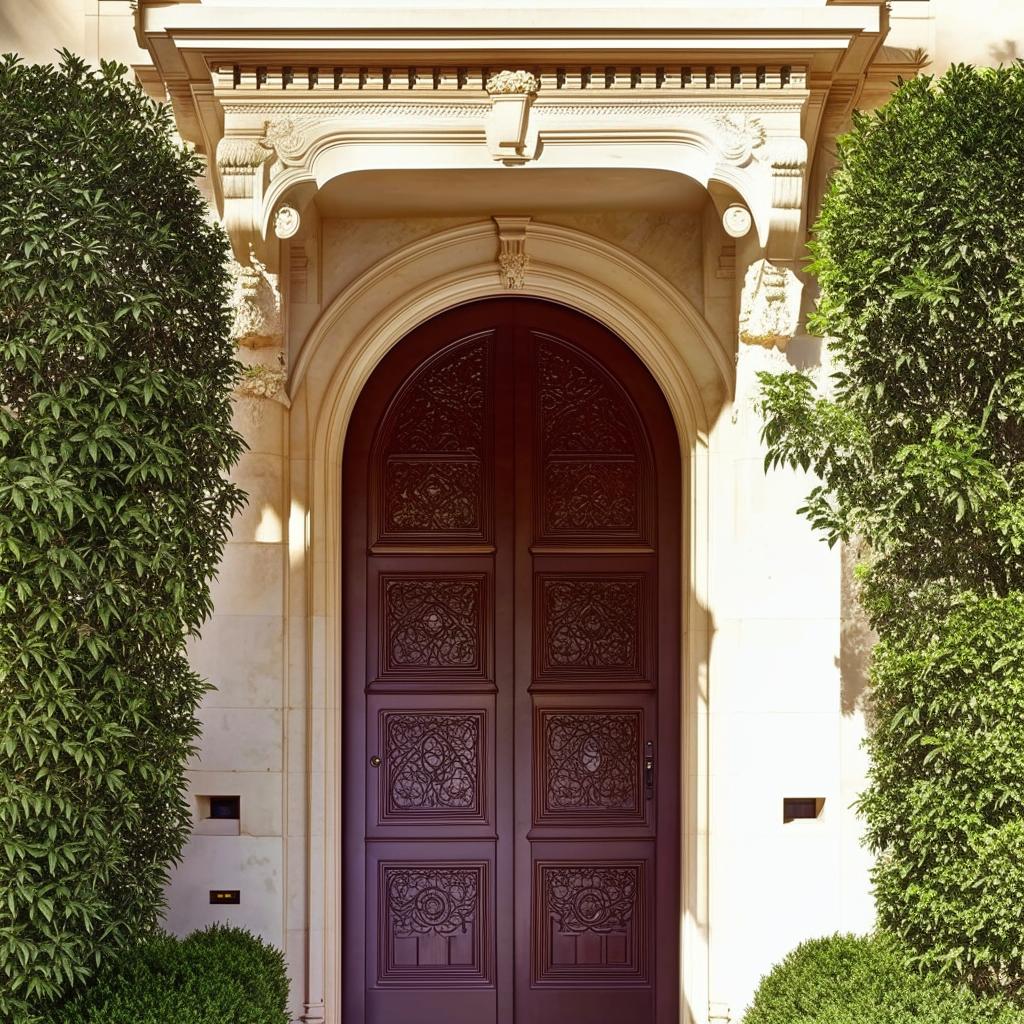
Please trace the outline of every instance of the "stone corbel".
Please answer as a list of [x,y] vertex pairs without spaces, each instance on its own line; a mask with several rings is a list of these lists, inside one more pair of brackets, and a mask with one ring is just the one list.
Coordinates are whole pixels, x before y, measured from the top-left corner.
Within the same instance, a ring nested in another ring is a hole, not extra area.
[[500,277],[504,288],[511,290],[522,290],[525,286],[525,280],[529,265],[529,256],[527,250],[528,228],[531,217],[493,217],[498,230],[499,248],[497,259]]
[[803,284],[790,266],[761,259],[751,264],[746,273],[743,286],[739,319],[739,338],[747,344],[785,349],[789,341],[798,331]]
[[524,70],[505,70],[489,77],[485,87],[491,102],[491,110],[487,118],[486,131],[487,143],[493,158],[506,164],[523,163],[535,157],[537,148],[537,132],[530,129],[530,111],[540,85],[536,76]]
[[769,235],[766,255],[772,260],[792,260],[797,257],[800,247],[805,175],[807,164],[807,145],[801,137],[784,137],[772,140],[770,148],[770,161],[772,180],[772,193]]
[[796,273],[797,259],[802,249],[801,231],[803,215],[804,181],[807,162],[807,146],[801,137],[774,138],[770,145],[771,205],[768,237],[764,257],[753,262],[744,276],[739,321],[739,338],[744,343],[784,350],[799,328],[803,283]]
[[234,314],[230,337],[242,348],[252,349],[281,348],[283,341],[283,328],[281,298],[277,275],[269,272],[250,249],[248,261],[245,265],[231,259],[229,269],[232,280],[231,306]]
[[229,236],[236,259],[242,262],[246,261],[251,247],[261,241],[260,217],[264,183],[264,165],[272,154],[258,138],[227,135],[218,142],[216,159],[223,195],[223,224]]

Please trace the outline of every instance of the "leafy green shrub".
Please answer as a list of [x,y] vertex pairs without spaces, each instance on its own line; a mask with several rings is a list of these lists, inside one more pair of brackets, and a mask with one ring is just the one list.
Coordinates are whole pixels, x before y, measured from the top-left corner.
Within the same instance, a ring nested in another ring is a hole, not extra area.
[[158,934],[110,961],[81,994],[54,1012],[47,1024],[287,1024],[288,985],[283,955],[244,930],[215,926],[181,940]]
[[941,978],[918,974],[906,966],[904,951],[892,939],[882,935],[871,936],[838,935],[802,943],[762,980],[742,1024],[1022,1024],[1024,1013],[996,997],[980,997]]
[[923,78],[902,86],[884,110],[855,117],[853,130],[839,145],[841,164],[828,189],[812,248],[822,298],[811,325],[826,337],[835,372],[833,398],[821,397],[806,374],[762,375],[768,462],[811,468],[820,478],[803,511],[830,542],[854,540],[863,554],[857,570],[862,603],[879,638],[870,670],[872,723],[870,784],[860,804],[877,861],[873,875],[880,923],[902,939],[916,962],[969,982],[977,990],[1024,994],[1024,680],[1024,172],[1024,63],[995,71],[955,67],[939,80]]
[[168,113],[154,105],[111,64],[94,73],[66,53],[60,68],[21,65],[11,56],[0,59],[0,499],[0,1019],[7,1023],[35,1020],[35,1012],[94,970],[105,955],[155,927],[169,863],[179,855],[191,825],[183,790],[183,767],[197,732],[194,712],[206,685],[188,668],[183,641],[210,613],[209,585],[241,494],[224,476],[240,452],[241,441],[230,425],[230,393],[236,371],[226,306],[226,241],[193,183],[201,165],[174,140]]

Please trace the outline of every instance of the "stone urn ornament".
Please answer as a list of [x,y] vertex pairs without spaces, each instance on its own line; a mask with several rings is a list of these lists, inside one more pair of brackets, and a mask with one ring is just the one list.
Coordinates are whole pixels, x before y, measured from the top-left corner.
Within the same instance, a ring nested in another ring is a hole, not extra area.
[[498,158],[513,161],[525,160],[524,152],[530,108],[540,86],[539,78],[524,70],[503,70],[488,78],[485,87],[492,104],[490,123],[491,133]]

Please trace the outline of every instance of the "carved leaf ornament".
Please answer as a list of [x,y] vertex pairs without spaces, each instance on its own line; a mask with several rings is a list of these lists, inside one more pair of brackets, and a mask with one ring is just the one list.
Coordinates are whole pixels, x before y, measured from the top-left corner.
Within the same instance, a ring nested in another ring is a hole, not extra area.
[[388,871],[387,888],[387,904],[394,934],[403,937],[419,934],[453,935],[458,932],[465,932],[474,921],[478,899],[479,871],[472,869],[426,866],[422,868],[393,869]]
[[586,932],[607,933],[625,931],[633,918],[638,892],[638,871],[635,867],[612,868],[581,866],[550,869],[545,872],[546,903],[562,934],[581,934]]
[[417,809],[432,810],[451,809],[462,810],[475,808],[477,801],[480,746],[480,717],[474,714],[389,713],[386,718],[386,735],[388,795],[392,807],[401,810]]
[[632,810],[638,806],[637,768],[639,751],[639,715],[633,712],[620,713],[568,713],[547,715],[545,726],[545,768],[547,779],[547,803],[550,809],[564,811],[584,811],[594,809]]

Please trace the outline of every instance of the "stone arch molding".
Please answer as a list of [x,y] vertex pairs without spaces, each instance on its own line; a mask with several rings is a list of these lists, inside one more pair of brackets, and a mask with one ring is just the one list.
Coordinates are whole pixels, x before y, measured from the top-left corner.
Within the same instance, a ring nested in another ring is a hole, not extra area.
[[[295,356],[288,392],[298,397],[309,379],[321,380],[338,375],[337,354],[344,351],[345,373],[353,373],[361,386],[389,346],[428,318],[459,304],[516,290],[519,294],[552,300],[584,312],[605,324],[640,355],[663,390],[672,397],[680,438],[689,444],[704,436],[733,387],[734,361],[715,332],[687,297],[655,270],[613,244],[579,230],[525,218],[496,218],[492,221],[478,221],[435,234],[381,260],[344,289],[323,312]],[[504,257],[511,254],[519,259],[511,274]],[[395,297],[395,281],[403,282],[405,293]]]
[[[484,220],[441,232],[377,263],[343,290],[312,328],[296,358],[291,381],[292,506],[306,511],[292,543],[288,606],[306,609],[305,670],[291,685],[305,694],[307,747],[305,771],[307,786],[296,815],[308,813],[319,824],[308,833],[304,871],[308,942],[304,998],[307,1024],[340,1024],[342,908],[341,836],[342,592],[340,572],[342,505],[338,476],[349,419],[362,388],[384,355],[417,325],[460,303],[510,293],[498,260],[501,225]],[[706,748],[706,677],[710,570],[707,545],[710,474],[708,434],[732,390],[733,362],[701,315],[675,286],[619,248],[577,230],[540,223],[513,224],[529,257],[519,294],[559,302],[596,318],[619,336],[639,355],[662,389],[677,425],[683,465],[684,552],[681,569],[688,598],[684,605],[683,720],[684,748],[691,759]],[[684,928],[683,985],[691,1005],[707,1004],[708,936],[703,906],[707,895],[706,803],[687,791],[681,920]]]
[[756,270],[745,281],[741,337],[756,343],[782,346],[795,331],[800,289],[794,273],[804,212],[807,147],[801,135],[801,117],[809,95],[804,71],[787,67],[750,78],[708,68],[705,83],[667,85],[650,69],[634,68],[626,83],[614,78],[600,89],[519,70],[503,70],[487,78],[482,89],[422,89],[415,75],[388,75],[372,88],[326,93],[321,89],[251,89],[230,69],[215,74],[215,93],[224,112],[224,134],[217,147],[215,188],[237,260],[246,265],[252,253],[269,265],[274,264],[270,239],[289,237],[299,229],[299,214],[290,198],[357,170],[482,169],[499,165],[532,165],[553,168],[630,168],[660,170],[687,176],[708,189],[728,233],[738,238],[753,229],[761,253]]

